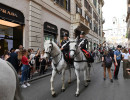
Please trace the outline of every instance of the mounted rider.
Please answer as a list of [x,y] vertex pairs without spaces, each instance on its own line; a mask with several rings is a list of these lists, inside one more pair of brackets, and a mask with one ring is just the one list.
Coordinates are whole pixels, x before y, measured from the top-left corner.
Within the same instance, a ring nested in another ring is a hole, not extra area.
[[80,35],[80,39],[78,41],[78,45],[84,54],[88,61],[89,62],[93,63],[94,61],[94,59],[92,57],[90,52],[89,52],[87,47],[88,41],[85,37],[85,32],[83,31],[81,31]]
[[63,52],[64,58],[66,62],[69,62],[69,43],[68,34],[64,33],[63,36],[63,41],[61,43],[61,51]]
[[[83,31],[80,32],[80,37],[78,41],[78,45],[80,48],[84,53],[87,52],[88,48],[87,47],[88,41],[85,37],[85,32]],[[85,56],[87,56],[86,53]]]

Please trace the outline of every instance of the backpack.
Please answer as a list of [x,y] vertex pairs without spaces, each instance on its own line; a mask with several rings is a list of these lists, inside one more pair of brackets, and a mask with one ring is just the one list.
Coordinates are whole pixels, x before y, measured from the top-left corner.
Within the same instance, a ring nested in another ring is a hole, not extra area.
[[110,55],[106,55],[108,56],[105,56],[105,66],[107,67],[111,67],[112,63],[112,58],[111,60]]

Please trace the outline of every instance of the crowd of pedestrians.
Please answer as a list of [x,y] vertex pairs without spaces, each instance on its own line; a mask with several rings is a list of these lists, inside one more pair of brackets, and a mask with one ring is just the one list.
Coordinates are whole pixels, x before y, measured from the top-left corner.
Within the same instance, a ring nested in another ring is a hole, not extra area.
[[[106,68],[108,71],[109,77],[111,82],[113,83],[113,77],[115,80],[118,80],[118,75],[120,67],[120,64],[122,60],[123,62],[123,75],[124,79],[130,79],[130,49],[126,48],[122,48],[121,44],[120,46],[119,44],[116,49],[116,50],[113,51],[112,49],[106,50],[104,50],[102,60],[102,66],[104,70],[104,80],[106,80]],[[112,79],[112,76],[111,69],[112,65],[113,62],[115,68],[114,70],[114,74]]]
[[31,85],[28,82],[29,79],[33,78],[33,76],[37,73],[38,75],[42,75],[43,74],[47,71],[48,67],[49,65],[50,67],[50,61],[51,63],[50,59],[45,59],[44,56],[44,51],[43,49],[41,53],[39,49],[35,53],[33,49],[27,49],[29,50],[24,49],[22,45],[20,45],[18,49],[16,49],[12,48],[10,51],[6,50],[5,51],[3,55],[2,54],[1,58],[11,63],[15,69],[18,74],[19,78],[20,76],[21,86],[23,88],[27,88],[27,87]]

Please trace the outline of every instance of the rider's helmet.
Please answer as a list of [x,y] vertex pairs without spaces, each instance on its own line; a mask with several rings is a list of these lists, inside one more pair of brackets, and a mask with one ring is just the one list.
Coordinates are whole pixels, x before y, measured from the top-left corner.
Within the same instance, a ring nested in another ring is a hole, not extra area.
[[68,35],[69,34],[65,33],[64,32],[63,37],[68,37]]

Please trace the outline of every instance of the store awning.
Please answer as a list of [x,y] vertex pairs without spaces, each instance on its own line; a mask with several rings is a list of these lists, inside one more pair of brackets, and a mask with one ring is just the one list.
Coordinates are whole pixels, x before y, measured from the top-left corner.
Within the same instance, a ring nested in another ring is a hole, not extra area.
[[24,16],[22,12],[13,8],[0,3],[0,24],[13,27],[16,25],[17,27],[18,23],[20,25],[24,25]]

